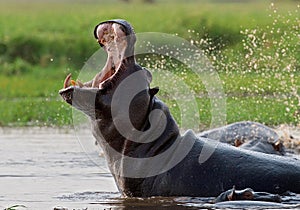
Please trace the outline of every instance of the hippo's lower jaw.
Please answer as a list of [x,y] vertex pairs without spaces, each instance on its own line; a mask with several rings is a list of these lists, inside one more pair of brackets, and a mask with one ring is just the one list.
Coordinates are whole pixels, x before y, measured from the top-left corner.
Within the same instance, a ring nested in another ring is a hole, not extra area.
[[97,103],[99,95],[98,93],[101,93],[101,90],[97,88],[82,88],[75,86],[70,86],[70,87],[60,90],[59,93],[62,96],[63,100],[77,109],[81,111],[93,119],[97,118],[97,112],[99,104]]

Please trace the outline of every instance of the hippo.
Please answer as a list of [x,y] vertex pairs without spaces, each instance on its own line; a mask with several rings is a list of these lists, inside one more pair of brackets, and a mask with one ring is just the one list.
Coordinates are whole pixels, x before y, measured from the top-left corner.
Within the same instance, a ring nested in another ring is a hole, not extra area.
[[233,188],[222,193],[215,199],[215,203],[220,202],[230,201],[243,200],[261,201],[272,202],[281,202],[281,198],[278,194],[274,194],[263,192],[256,192],[252,189],[251,188],[247,188],[242,190],[236,190],[234,185]]
[[181,134],[177,125],[166,104],[156,96],[160,88],[150,86],[152,79],[151,73],[136,62],[134,54],[134,48],[136,37],[132,27],[126,20],[111,20],[102,22],[95,27],[94,35],[99,44],[108,54],[106,65],[92,80],[84,83],[72,80],[69,74],[65,80],[63,89],[58,92],[64,101],[87,115],[90,120],[93,135],[101,147],[117,186],[121,194],[126,197],[173,196],[184,196],[215,197],[234,186],[239,189],[250,188],[256,191],[280,194],[286,191],[300,193],[300,159],[271,155],[242,149],[215,140],[197,136],[191,129]]
[[261,152],[268,154],[286,155],[286,151],[284,146],[280,140],[279,135],[272,129],[260,123],[248,121],[239,122],[230,124],[219,128],[217,128],[199,133],[197,136],[200,137],[208,138],[217,140],[221,142],[227,143],[234,146],[249,150]]

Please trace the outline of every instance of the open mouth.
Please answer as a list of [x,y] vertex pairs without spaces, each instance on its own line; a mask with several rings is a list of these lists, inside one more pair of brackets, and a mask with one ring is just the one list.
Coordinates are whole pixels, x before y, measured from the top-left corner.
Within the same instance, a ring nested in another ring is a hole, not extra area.
[[86,88],[97,88],[102,89],[105,83],[113,79],[115,75],[116,75],[120,68],[125,55],[125,51],[127,47],[127,43],[125,30],[123,26],[117,23],[111,22],[107,22],[97,26],[95,30],[95,37],[100,46],[104,48],[108,55],[106,63],[102,70],[94,76],[94,78],[90,82],[83,83],[79,80],[75,81],[71,79],[71,73],[67,76],[64,82],[63,91],[71,86],[75,87]]

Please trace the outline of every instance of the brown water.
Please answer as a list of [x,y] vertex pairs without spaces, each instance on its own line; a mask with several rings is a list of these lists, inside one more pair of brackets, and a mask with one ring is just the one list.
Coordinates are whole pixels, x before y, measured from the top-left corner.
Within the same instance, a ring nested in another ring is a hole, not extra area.
[[[121,198],[118,192],[112,177],[108,171],[103,157],[99,156],[99,152],[84,152],[77,139],[74,130],[44,128],[0,129],[0,210],[15,205],[23,205],[30,209],[38,210],[43,209],[53,209],[60,206],[70,209],[82,209],[95,210],[110,209],[114,210],[141,209],[189,209],[244,208],[264,209],[275,208],[279,209],[288,208],[296,208],[293,204],[300,204],[300,195],[289,196],[283,197],[286,205],[270,203],[244,202],[232,202],[214,205],[212,203],[213,198],[170,197],[165,199],[161,197],[142,199],[138,198],[134,199],[125,198]],[[97,159],[97,165],[93,162]]]

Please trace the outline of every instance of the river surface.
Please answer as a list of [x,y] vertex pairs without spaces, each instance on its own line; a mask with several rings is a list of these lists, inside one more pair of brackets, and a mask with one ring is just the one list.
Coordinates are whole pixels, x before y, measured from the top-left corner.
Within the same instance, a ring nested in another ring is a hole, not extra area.
[[[163,198],[159,197],[143,199],[138,198],[134,199],[125,198],[121,198],[113,179],[107,168],[105,160],[99,151],[90,150],[81,146],[82,141],[78,141],[78,133],[71,129],[31,128],[14,129],[0,128],[0,210],[16,205],[24,205],[26,208],[21,207],[16,209],[28,209],[33,210],[56,209],[96,210],[109,209],[113,210],[142,209],[201,209],[232,208],[240,209],[244,208],[263,209],[269,209],[273,208],[280,209],[287,208],[300,209],[300,206],[296,207],[300,202],[300,195],[288,196],[284,197],[284,204],[268,203],[242,202],[231,202],[215,205],[211,203],[214,198],[169,197],[171,198]],[[86,134],[86,138],[84,132],[79,139],[91,139],[90,134]]]

